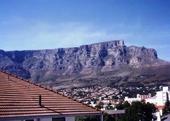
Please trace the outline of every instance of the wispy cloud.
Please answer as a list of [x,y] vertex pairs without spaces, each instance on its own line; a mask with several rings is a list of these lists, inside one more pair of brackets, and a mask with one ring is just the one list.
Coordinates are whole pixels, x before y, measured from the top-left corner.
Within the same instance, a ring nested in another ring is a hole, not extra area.
[[[33,49],[51,48],[66,47],[78,46],[83,44],[87,44],[106,40],[104,41],[115,39],[127,39],[130,35],[131,37],[131,33],[119,33],[107,30],[107,28],[101,28],[96,26],[92,24],[82,23],[76,22],[72,22],[55,24],[51,23],[41,22],[40,21],[32,23],[28,23],[24,21],[21,19],[17,19],[19,23],[18,24],[15,20],[15,25],[12,24],[14,23],[9,24],[9,22],[5,23],[7,25],[5,26],[12,25],[12,31],[7,30],[7,32],[0,36],[0,40],[5,40],[7,44],[8,43],[13,43],[15,44],[22,43],[23,46],[20,49],[28,48]],[[12,47],[16,50],[17,48]]]

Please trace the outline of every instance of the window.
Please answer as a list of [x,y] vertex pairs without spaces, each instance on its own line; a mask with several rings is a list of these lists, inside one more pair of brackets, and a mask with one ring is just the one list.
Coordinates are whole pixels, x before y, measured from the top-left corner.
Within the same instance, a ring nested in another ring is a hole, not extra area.
[[27,121],[34,121],[34,119],[27,119],[29,120],[24,120]]
[[38,117],[36,121],[40,121],[40,117],[39,119]]
[[52,118],[52,121],[65,121],[65,118],[63,117],[61,118]]

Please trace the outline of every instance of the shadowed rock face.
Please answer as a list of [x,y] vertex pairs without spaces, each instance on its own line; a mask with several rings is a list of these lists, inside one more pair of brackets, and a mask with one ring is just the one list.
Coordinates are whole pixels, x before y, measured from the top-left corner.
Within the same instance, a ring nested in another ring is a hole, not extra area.
[[164,61],[160,61],[157,56],[157,52],[153,49],[148,49],[144,47],[137,47],[133,46],[127,47],[123,41],[117,40],[119,41],[112,41],[88,45],[84,45],[79,47],[69,48],[63,48],[46,50],[20,51],[6,51],[0,50],[0,67],[2,70],[6,70],[12,73],[14,73],[25,78],[30,78],[34,81],[41,82],[48,82],[55,81],[56,79],[86,76],[95,76],[101,73],[106,72],[113,71],[123,67],[131,67],[136,68],[161,65],[165,63]]

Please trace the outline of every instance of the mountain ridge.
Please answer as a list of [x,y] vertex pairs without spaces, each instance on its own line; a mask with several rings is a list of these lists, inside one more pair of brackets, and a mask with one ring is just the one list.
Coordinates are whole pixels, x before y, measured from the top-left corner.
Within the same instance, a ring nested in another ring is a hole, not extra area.
[[[169,62],[164,61],[159,59],[157,53],[155,49],[142,47],[132,46],[126,46],[123,40],[116,40],[116,41],[112,41],[97,43],[86,45],[81,45],[80,47],[66,48],[51,49],[37,50],[11,51],[6,51],[0,50],[0,69],[16,74],[24,78],[28,78],[37,83],[47,84],[51,84],[51,85],[55,84],[59,86],[69,84],[67,85],[71,85],[70,81],[73,82],[76,80],[81,80],[82,78],[82,82],[78,81],[78,83],[82,83],[84,77],[91,78],[99,76],[103,73],[113,72],[118,74],[117,75],[113,74],[110,76],[115,75],[114,77],[123,77],[123,79],[123,80],[128,81],[129,79],[124,79],[126,77],[131,74],[127,71],[121,69],[126,68],[128,70],[132,69],[137,69],[151,67],[169,65]],[[64,81],[66,80],[71,80],[68,82]],[[116,73],[120,71],[122,73]],[[119,76],[123,74],[125,76]],[[110,79],[111,81],[115,79]],[[98,81],[93,81],[96,83]]]

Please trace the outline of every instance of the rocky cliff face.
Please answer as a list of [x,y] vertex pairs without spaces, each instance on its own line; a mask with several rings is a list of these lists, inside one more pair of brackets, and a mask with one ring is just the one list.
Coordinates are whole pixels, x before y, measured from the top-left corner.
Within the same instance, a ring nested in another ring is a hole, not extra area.
[[157,52],[153,49],[148,49],[144,47],[137,47],[133,46],[127,47],[123,41],[117,40],[119,41],[112,41],[88,45],[84,45],[79,47],[69,48],[63,48],[47,50],[19,51],[6,51],[0,50],[0,69],[10,71],[8,72],[14,73],[25,78],[30,78],[35,81],[39,82],[40,81],[54,81],[59,78],[74,77],[92,75],[96,75],[100,73],[106,72],[113,71],[123,66],[127,66],[135,68],[139,68],[145,66],[150,66],[159,65],[160,61],[157,56]]

